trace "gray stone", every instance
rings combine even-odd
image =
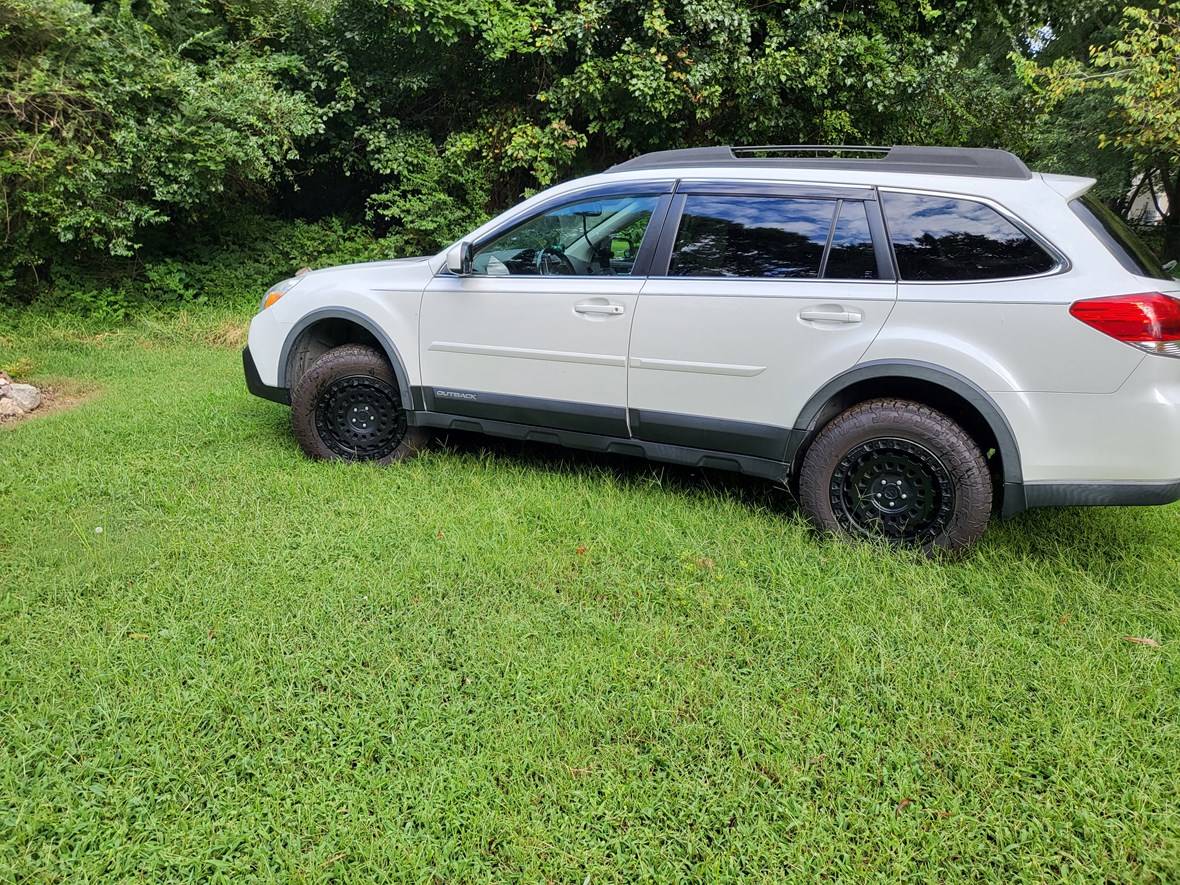
[[[14,399],[8,397],[0,398],[0,418],[22,416],[24,412]]]
[[[39,390],[31,385],[13,383],[8,390],[8,397],[17,403],[24,412],[35,410],[41,403],[41,395]]]

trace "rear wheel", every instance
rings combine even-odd
[[[992,481],[983,453],[971,437],[949,417],[929,407],[905,400],[880,399],[864,402],[845,411],[823,428],[807,452],[800,475],[800,498],[804,510],[822,530],[856,537],[882,539],[893,543],[920,547],[927,550],[964,548],[978,539],[986,528],[992,505]]]
[[[322,355],[300,378],[291,395],[293,432],[303,451],[313,458],[390,463],[413,456],[425,441],[425,431],[410,426],[394,372],[385,357],[372,347],[350,343],[333,349]]]

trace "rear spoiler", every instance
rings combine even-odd
[[[1081,196],[1093,187],[1096,182],[1094,178],[1046,173],[1039,173],[1042,179],[1052,188],[1063,196],[1068,202]]]

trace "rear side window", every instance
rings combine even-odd
[[[825,279],[877,279],[877,264],[865,204],[860,201],[842,201],[840,207],[823,275]]]
[[[882,203],[901,278],[912,281],[954,281],[995,279],[1028,276],[1048,272],[1056,266],[1056,261],[1030,237],[994,209],[975,201],[930,195],[882,192]]]
[[[689,195],[686,199],[668,273],[675,276],[760,277],[778,278],[817,278],[837,204],[832,200],[768,197]]]
[[[1150,249],[1117,215],[1098,199],[1089,193],[1070,202],[1071,208],[1126,270],[1134,274],[1171,281],[1175,280],[1164,268]]]

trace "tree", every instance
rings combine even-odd
[[[1150,8],[1126,7],[1122,13],[1117,35],[1107,42],[1090,46],[1087,61],[1063,57],[1047,67],[1022,59],[1017,66],[1029,83],[1041,90],[1047,108],[1055,108],[1071,97],[1101,95],[1109,102],[1102,132],[1097,135],[1097,145],[1125,150],[1133,157],[1143,183],[1153,193],[1159,188],[1168,198],[1163,213],[1165,250],[1170,257],[1180,256],[1180,2],[1174,1]]]

